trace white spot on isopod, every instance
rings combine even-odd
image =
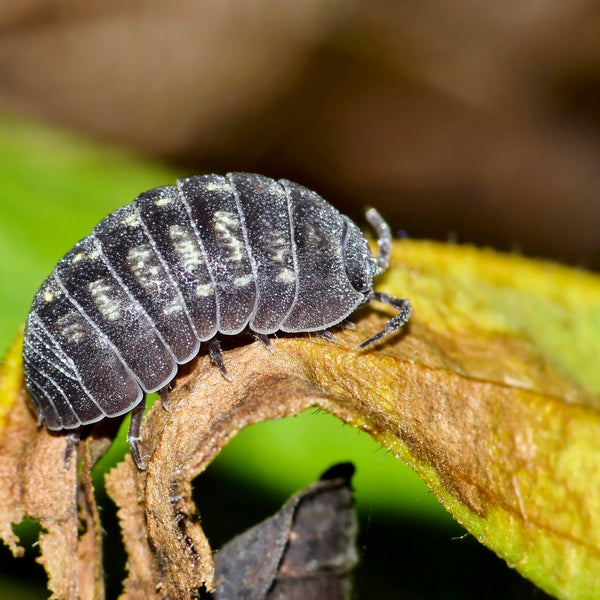
[[[230,250],[229,259],[234,262],[241,262],[243,259],[243,249],[244,247],[243,238],[237,234],[236,230],[240,228],[241,224],[236,214],[228,211],[216,211],[213,216],[214,227],[218,237],[222,244]]]
[[[292,270],[288,269],[284,269],[277,275],[276,280],[287,284],[295,282],[296,278],[295,274]]]
[[[288,240],[284,236],[280,235],[277,235],[271,239],[269,245],[269,259],[275,262],[284,263],[288,262],[290,252]]]
[[[234,285],[242,287],[247,285],[253,281],[253,279],[252,275],[248,275],[244,276],[236,277],[233,281]]]
[[[239,220],[235,214],[229,211],[215,211],[214,215],[215,223],[215,227],[220,231],[226,231],[229,229],[237,228],[240,225]]]
[[[168,205],[172,203],[173,202],[173,198],[169,196],[164,196],[166,197],[161,197],[154,200],[154,205],[158,207],[160,207]]]
[[[72,343],[77,344],[85,338],[85,332],[81,324],[72,319],[77,316],[71,312],[58,319],[56,323],[60,330],[62,335],[69,341]]]
[[[280,248],[275,250],[272,256],[272,260],[276,262],[285,262],[289,253],[287,249],[285,248]]]
[[[201,284],[196,286],[196,288],[195,293],[197,297],[206,297],[213,293],[213,288],[212,284]]]
[[[163,310],[163,314],[166,316],[179,312],[185,309],[177,297],[172,302],[167,305]]]
[[[137,227],[141,226],[141,220],[137,212],[133,212],[127,216],[122,222],[123,224],[128,226],[129,227]]]
[[[104,277],[88,283],[88,288],[95,304],[104,317],[111,321],[119,320],[122,315],[121,304],[118,298],[109,296],[114,291],[113,287],[105,281]]]
[[[190,272],[194,272],[197,268],[203,264],[204,260],[201,254],[199,247],[190,233],[179,225],[172,225],[169,229],[169,235],[173,243],[173,248],[180,259],[182,264],[186,271]]]
[[[206,190],[210,192],[219,192],[232,193],[233,189],[232,185],[228,182],[210,182],[206,184]]]
[[[148,244],[143,244],[129,249],[127,257],[128,263],[133,274],[141,286],[145,288],[157,288],[157,282],[161,277],[161,270],[151,246]]]

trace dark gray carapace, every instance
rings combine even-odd
[[[23,351],[25,379],[40,419],[51,430],[76,430],[81,426],[134,410],[130,440],[136,462],[144,464],[137,445],[144,393],[165,390],[180,365],[197,356],[201,342],[208,342],[211,357],[226,376],[216,336],[251,331],[268,343],[267,336],[276,332],[308,332],[325,330],[345,320],[356,308],[375,299],[393,305],[399,311],[383,330],[362,344],[364,348],[404,325],[410,314],[410,302],[373,291],[373,277],[388,267],[391,237],[389,227],[373,208],[365,215],[379,236],[379,256],[374,258],[358,226],[315,193],[293,182],[244,173],[233,173],[226,176],[208,175],[178,180],[177,185],[154,188],[107,216],[63,257],[36,294],[27,321]]]

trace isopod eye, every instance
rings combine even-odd
[[[360,292],[366,293],[371,291],[373,278],[377,270],[375,259],[371,252],[364,236],[358,227],[349,219],[345,217],[346,225],[343,241],[344,264],[347,276],[350,282],[355,289]]]

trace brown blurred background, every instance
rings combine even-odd
[[[305,183],[357,219],[366,203],[381,207],[397,233],[402,228],[412,237],[451,238],[600,269],[600,2],[592,0],[464,0],[460,2],[445,0],[304,0],[296,3],[271,0],[86,0],[3,0],[0,10],[0,104],[6,108],[54,122],[180,165],[182,174],[252,170]]]

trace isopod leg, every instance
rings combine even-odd
[[[351,321],[345,319],[333,327],[344,329],[355,330],[355,324]],[[321,337],[329,341],[334,342],[336,341],[335,335],[328,329],[317,332]]]
[[[64,468],[69,468],[70,460],[77,446],[80,441],[80,430],[76,430],[67,434],[67,444],[64,455],[63,460]]]
[[[358,349],[363,349],[377,342],[387,335],[398,331],[409,319],[411,311],[411,304],[408,299],[392,297],[382,292],[373,292],[373,296],[372,300],[376,300],[383,303],[388,304],[399,310],[398,314],[386,323],[385,327],[370,338],[360,344]]]
[[[335,341],[335,338],[333,334],[328,330],[322,330],[324,331],[319,331],[318,334],[323,338],[329,341]]]
[[[219,340],[216,338],[209,342],[209,346],[208,349],[211,362],[217,367],[225,379],[231,382],[231,378],[228,373],[224,363],[221,347]]]
[[[169,408],[168,398],[169,386],[167,385],[165,386],[159,390],[161,401],[161,403],[164,409],[166,410],[170,409]]]
[[[140,443],[142,439],[140,435],[140,429],[144,411],[145,409],[145,398],[131,411],[131,419],[127,439],[130,446],[132,456],[139,470],[145,470],[147,466],[146,456],[142,456],[140,449]]]
[[[268,336],[266,334],[256,333],[254,334],[253,334],[256,339],[261,341],[266,349],[267,349],[271,352],[273,352],[273,347]]]

